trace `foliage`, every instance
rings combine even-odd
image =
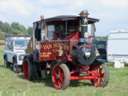
[[[33,31],[32,27],[28,27],[27,31],[29,35],[32,35],[32,29]]]
[[[30,27],[26,28],[25,26],[18,23],[19,22],[14,22],[10,24],[9,23],[0,21],[0,39],[4,39],[4,36],[7,34],[16,34],[29,35],[32,33],[32,27]]]
[[[5,35],[3,31],[2,33],[0,30],[0,40],[4,40]]]

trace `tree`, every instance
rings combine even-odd
[[[32,27],[28,27],[27,31],[28,35],[32,35],[32,29],[33,31]]]
[[[2,32],[4,28],[3,23],[4,22],[0,21],[0,29]]]
[[[5,33],[0,31],[0,40],[4,40],[5,38]]]
[[[10,33],[11,32],[11,28],[9,24],[6,22],[4,23],[3,24],[3,32],[5,32]]]
[[[0,21],[0,34],[1,35],[0,38],[2,38],[3,35],[5,35],[5,34],[22,34],[22,35],[31,35],[32,34],[32,27],[28,27],[27,29],[24,25],[19,24],[18,22],[14,22],[10,24],[6,22],[2,22],[2,21]],[[1,33],[2,32],[2,33]],[[2,34],[2,35],[1,34]]]
[[[26,34],[26,32],[27,32],[25,27],[22,25],[16,22],[14,22],[11,24],[12,30],[13,33],[22,34]]]

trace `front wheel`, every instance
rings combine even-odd
[[[6,68],[9,68],[10,67],[10,63],[7,61],[7,57],[5,55],[4,57],[4,66],[5,64]]]
[[[8,61],[4,59],[4,64],[8,69],[10,66],[10,65]]]
[[[64,89],[68,87],[70,83],[70,73],[69,69],[66,64],[59,64],[55,65],[52,71],[52,78],[53,86],[57,89]]]
[[[19,65],[14,61],[13,60],[12,69],[13,71],[17,73],[20,73],[21,71],[21,69]]]
[[[92,75],[94,75],[98,78],[96,79],[91,80],[92,85],[94,85],[96,87],[104,87],[108,84],[109,78],[109,73],[108,68],[106,64],[98,64],[100,65],[93,66],[91,67],[91,71],[94,71],[96,73]]]

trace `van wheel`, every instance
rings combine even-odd
[[[10,67],[10,63],[5,59],[4,60],[4,64],[8,69]]]
[[[21,69],[16,62],[15,58],[13,61],[12,68],[12,70],[17,73],[21,72]]]
[[[17,64],[13,63],[12,68],[13,71],[17,73],[20,73],[21,71],[21,69]]]

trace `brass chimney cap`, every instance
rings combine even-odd
[[[84,17],[88,17],[89,13],[88,14],[88,10],[85,10],[81,11],[79,15]]]
[[[44,16],[42,14],[40,17],[40,20],[44,20]]]

